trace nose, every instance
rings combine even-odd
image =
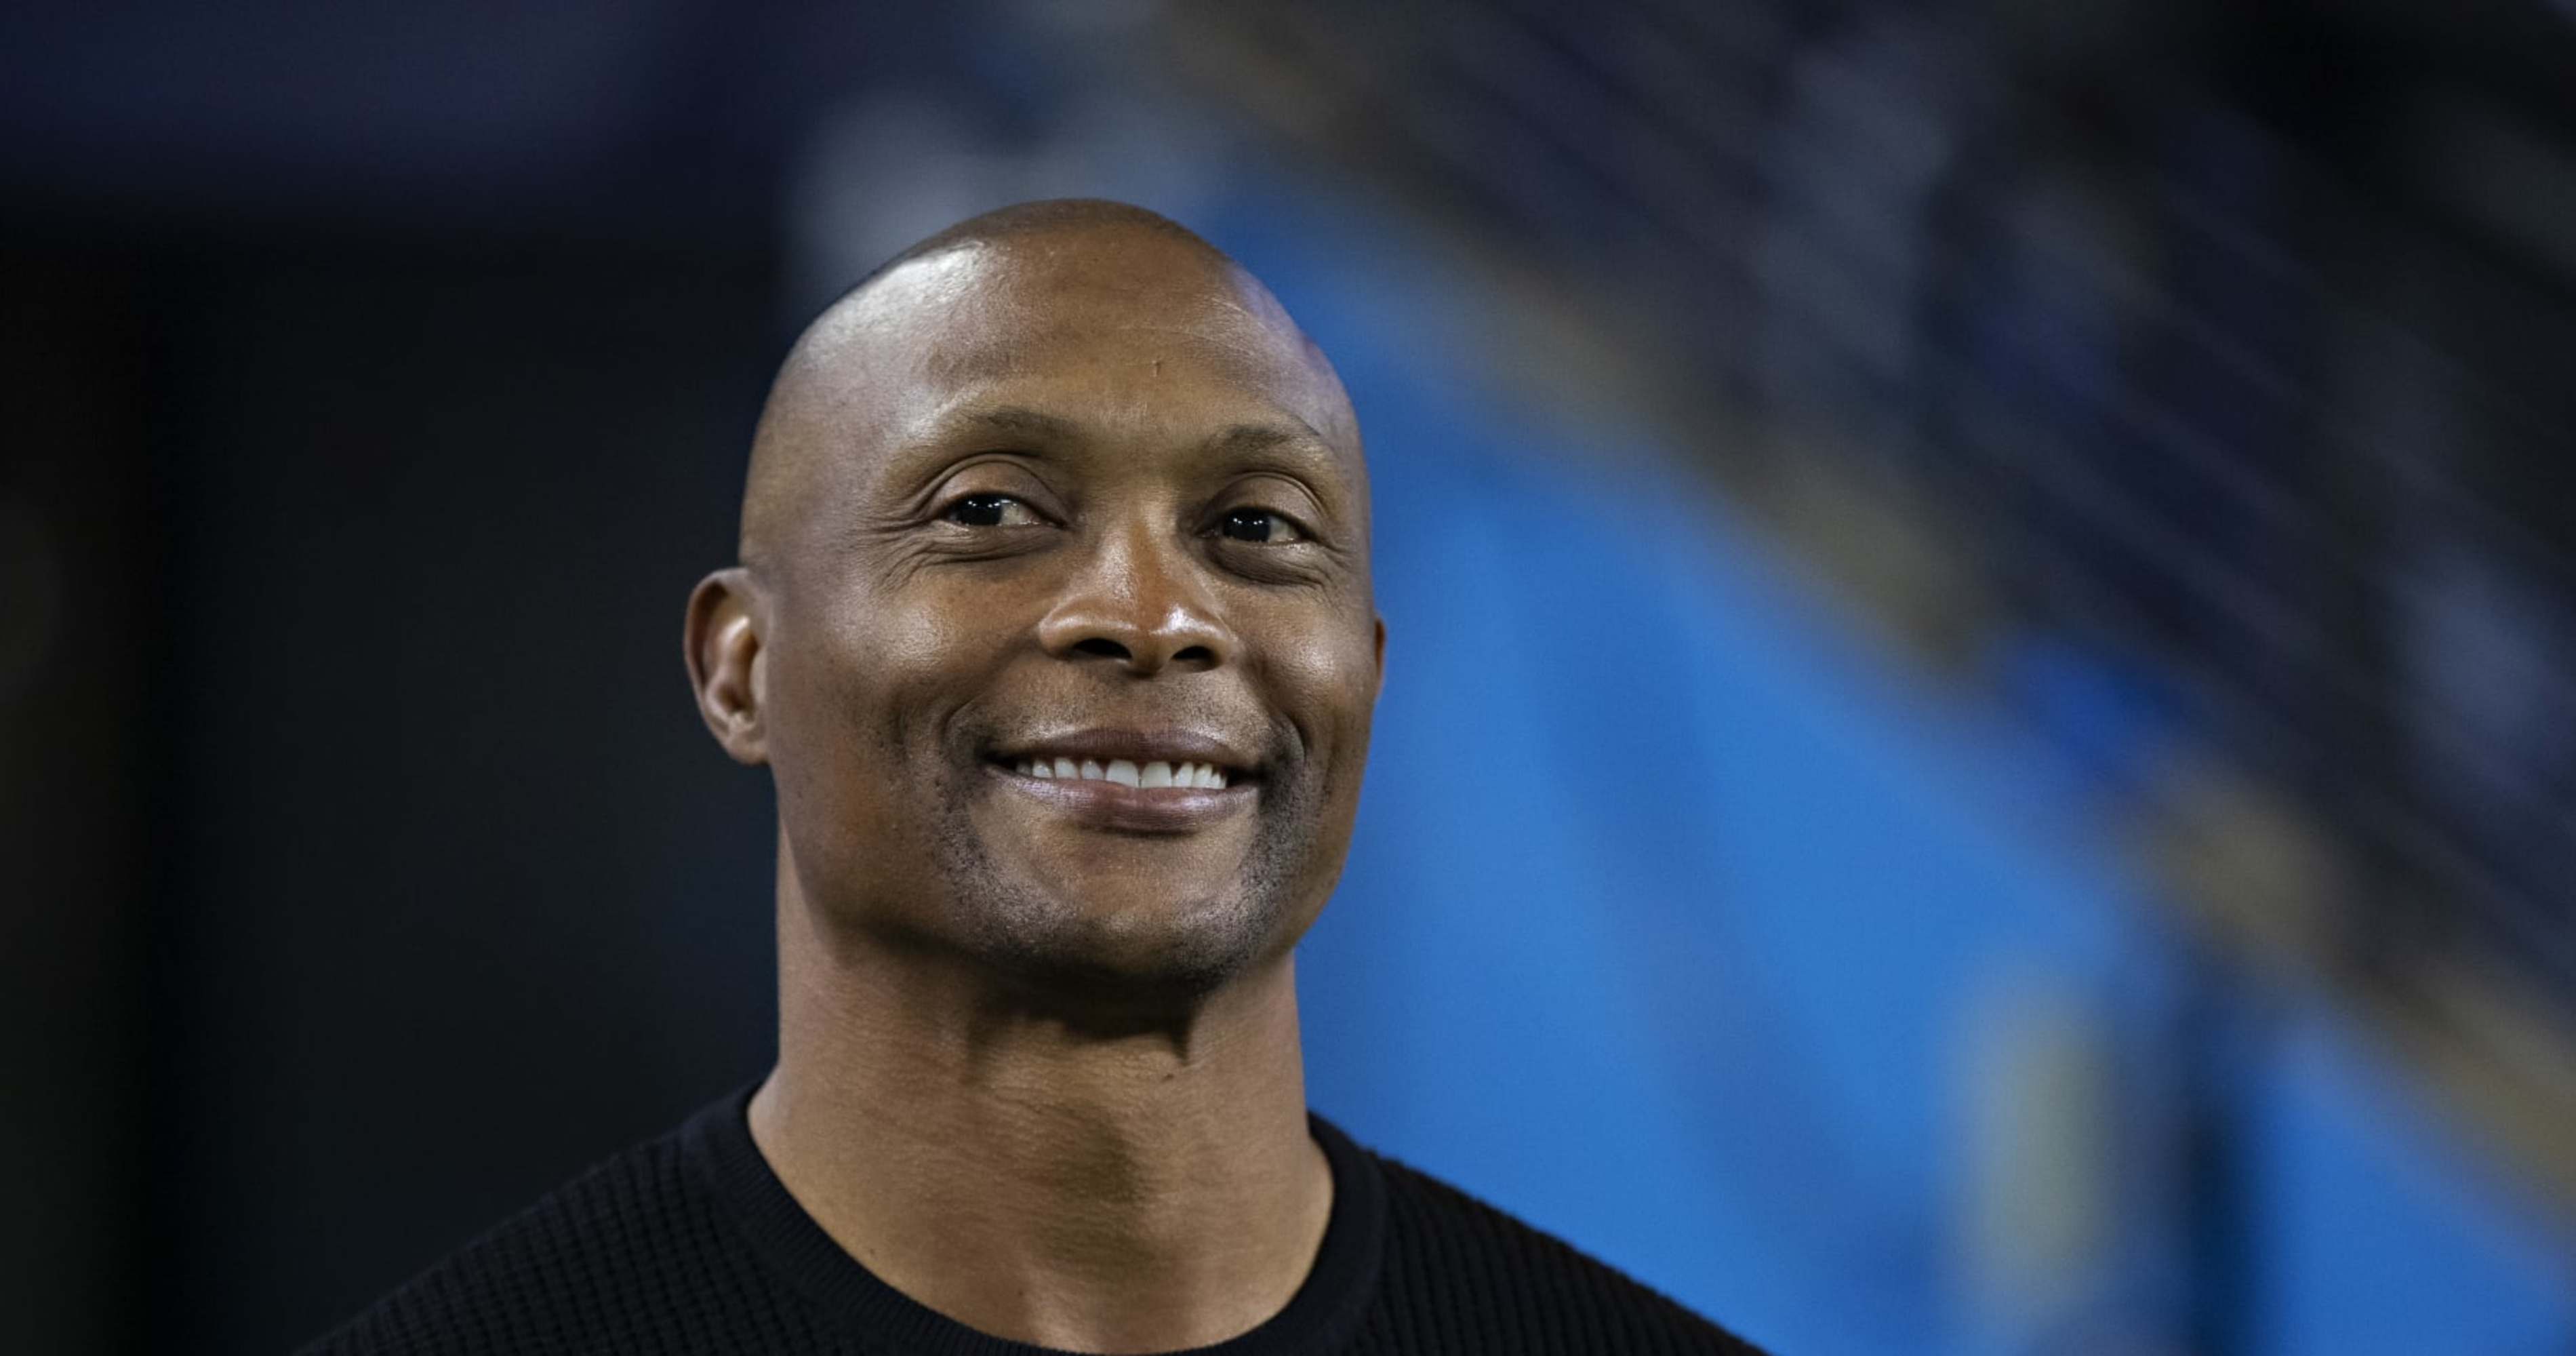
[[[1214,668],[1230,659],[1235,641],[1203,569],[1186,543],[1140,525],[1101,534],[1039,625],[1039,641],[1050,654],[1063,659],[1114,663],[1136,676],[1151,676],[1171,667],[1187,672]]]

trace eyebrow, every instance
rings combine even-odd
[[[1299,459],[1324,464],[1332,460],[1329,446],[1321,435],[1301,421],[1290,423],[1235,424],[1207,442],[1206,449],[1215,454],[1248,458],[1261,453],[1283,450],[1299,453]]]
[[[1203,450],[1214,455],[1247,458],[1266,452],[1286,451],[1298,454],[1297,460],[1325,464],[1332,462],[1330,444],[1313,428],[1294,418],[1284,422],[1237,423],[1204,442]],[[1067,418],[1024,406],[999,406],[973,411],[962,418],[966,425],[986,431],[1058,442],[1073,442],[1084,436],[1082,426]]]
[[[1027,407],[1005,406],[976,411],[966,416],[965,423],[996,432],[1060,440],[1073,439],[1081,431],[1072,421]]]

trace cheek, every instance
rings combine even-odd
[[[907,590],[850,612],[830,636],[832,712],[848,745],[840,766],[831,771],[842,804],[864,828],[868,851],[887,860],[909,856],[960,832],[969,806],[985,789],[980,764],[997,720],[1014,709],[1027,688],[1014,667],[1025,651],[1022,606],[996,589]]]
[[[1378,684],[1373,621],[1367,626],[1311,627],[1294,642],[1271,647],[1270,666],[1278,690],[1289,698],[1289,713],[1314,751],[1329,757],[1338,776],[1356,779],[1359,761],[1364,757]]]
[[[937,686],[924,670],[934,667],[940,636],[887,608],[851,606],[805,620],[772,648],[769,725],[781,796],[829,797],[836,812],[847,813],[884,787],[922,690]]]
[[[837,650],[817,635],[793,651],[773,646],[767,720],[773,775],[782,814],[793,832],[810,824],[845,823],[867,815],[868,788],[883,784],[883,733],[864,717],[880,708],[860,676],[836,661]]]
[[[834,619],[830,643],[839,664],[848,671],[867,673],[882,686],[894,687],[919,678],[931,677],[964,659],[972,639],[962,621],[975,615],[969,602],[949,599],[943,592],[927,598],[905,597],[850,606]]]
[[[936,869],[926,851],[947,835],[943,825],[957,813],[957,750],[949,746],[960,707],[981,689],[981,663],[973,635],[957,626],[957,607],[869,597],[812,619],[772,654],[772,770],[782,816],[808,897],[844,908],[875,909],[882,899],[917,894]]]

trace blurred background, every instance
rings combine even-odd
[[[1193,224],[1265,277],[1341,364],[1372,447],[1389,669],[1364,818],[1342,892],[1302,955],[1314,1103],[1363,1139],[1530,1217],[1788,1355],[2576,1353],[2576,8],[2565,1],[1521,0],[1484,4],[571,0],[556,5],[131,1],[0,14],[0,1002],[6,1003],[0,1351],[282,1352],[584,1166],[757,1076],[772,1053],[769,791],[704,738],[677,653],[684,594],[731,553],[738,475],[768,372],[805,315],[895,247],[972,211],[1037,195],[1121,196]]]

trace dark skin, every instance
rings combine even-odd
[[[790,1191],[845,1249],[894,1287],[947,1316],[997,1336],[1089,1353],[1170,1351],[1227,1340],[1277,1314],[1307,1275],[1331,1210],[1330,1174],[1306,1127],[1291,951],[1336,881],[1354,814],[1384,645],[1369,580],[1366,478],[1354,420],[1333,372],[1257,282],[1200,242],[1140,213],[1103,206],[913,258],[825,314],[785,364],[757,438],[741,565],[709,576],[691,598],[686,644],[703,714],[729,754],[773,769],[780,814],[781,1060],[751,1106],[753,1137]]]

